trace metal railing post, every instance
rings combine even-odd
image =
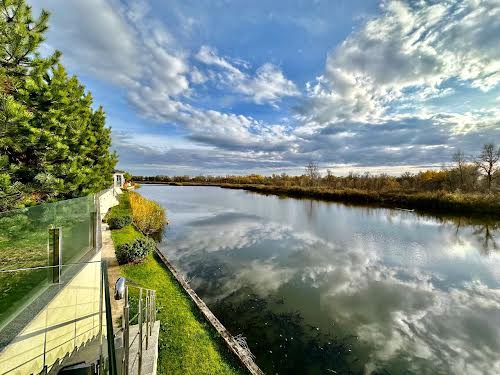
[[[148,350],[149,344],[149,311],[150,295],[150,291],[148,290],[146,290],[146,296],[145,301],[146,301],[145,306],[145,310],[146,330],[146,350]]]
[[[149,335],[152,335],[152,331],[154,323],[153,316],[153,310],[152,308],[154,300],[154,291],[150,291],[150,295],[149,312],[150,323],[149,326]]]
[[[116,355],[114,343],[113,325],[110,298],[107,265],[106,261],[101,261],[103,272],[104,285],[103,286],[104,292],[104,296],[106,325],[107,355],[108,355],[109,371],[108,373],[111,375],[117,375],[117,368]]]
[[[93,250],[97,250],[97,231],[98,227],[97,222],[97,212],[90,212],[90,231],[91,231],[90,235],[91,239],[90,244],[91,242],[91,247]]]
[[[49,228],[49,237],[50,259],[50,266],[57,266],[52,268],[52,283],[60,283],[61,274],[62,258],[62,227],[57,227],[55,228]]]
[[[156,322],[156,310],[157,312],[156,305],[156,290],[154,293],[154,299],[153,314],[153,321]]]
[[[142,287],[139,291],[138,315],[138,325],[139,333],[138,354],[138,375],[141,375],[142,365],[142,354],[143,334],[142,330],[143,318],[142,313],[143,315],[142,308],[143,310],[142,301]]]
[[[123,333],[123,345],[124,349],[123,364],[123,375],[128,375],[129,371],[129,332],[129,313],[128,290],[128,286],[125,286],[124,300],[123,317],[123,322],[124,326]]]
[[[103,344],[103,318],[104,296],[104,270],[101,262],[100,273],[100,277],[99,312],[99,344],[100,342],[99,361],[100,373],[104,373],[104,367]]]

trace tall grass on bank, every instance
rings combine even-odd
[[[338,190],[319,187],[315,188],[270,186],[264,185],[227,185],[225,184],[221,187],[242,189],[265,194],[269,194],[301,198],[309,198],[333,201],[338,201],[359,204],[375,204],[383,206],[409,208],[420,210],[440,211],[448,213],[460,214],[462,213],[487,215],[489,216],[500,217],[500,197],[496,195],[450,193],[440,191],[434,192],[423,192],[410,194],[393,192],[371,192],[353,189],[342,189]]]
[[[165,224],[167,224],[165,209],[156,202],[145,198],[135,192],[129,192],[128,196],[135,226],[144,234],[149,235],[160,232]]]
[[[400,207],[436,211],[443,211],[449,213],[456,213],[483,214],[497,217],[500,216],[500,201],[499,196],[479,194],[465,194],[441,192],[423,192],[410,194],[393,192],[370,192],[353,189],[344,189],[338,190],[319,187],[318,188],[286,187],[258,185],[222,185],[222,187],[243,189],[260,193],[287,196],[301,198],[310,198],[334,201],[338,201],[361,204],[376,204],[391,207]]]

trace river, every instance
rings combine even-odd
[[[166,207],[170,224],[165,230],[161,249],[232,334],[244,336],[260,367],[269,374],[500,374],[500,223],[474,219],[432,216],[391,209],[354,206],[336,203],[266,196],[241,190],[232,190],[215,187],[185,187],[147,185],[140,187],[140,193]]]

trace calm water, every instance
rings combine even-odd
[[[424,216],[411,212],[348,206],[341,204],[265,196],[238,190],[228,190],[212,187],[143,186],[139,192],[167,207],[170,224],[161,248],[233,335],[243,334],[262,369],[268,374],[500,374],[500,224],[467,220]]]

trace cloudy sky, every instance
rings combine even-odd
[[[92,92],[96,103],[105,107],[113,134],[113,144],[120,157],[119,166],[136,174],[153,174],[300,173],[310,160],[341,174],[349,170],[397,173],[401,171],[442,166],[458,148],[469,154],[477,153],[483,143],[500,140],[500,0],[392,1],[341,0],[337,1],[153,0],[36,0],[33,8],[38,12],[42,7],[52,12],[45,50],[59,49],[64,53],[63,62]]]

